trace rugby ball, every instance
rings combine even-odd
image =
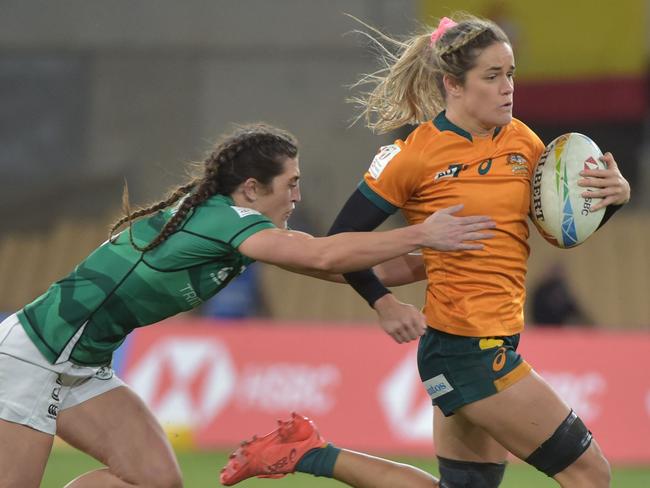
[[[591,188],[579,186],[577,182],[582,178],[579,173],[584,169],[606,169],[606,164],[600,160],[602,153],[596,144],[587,136],[577,133],[569,133],[560,136],[552,141],[545,149],[534,170],[532,183],[530,216],[536,227],[545,239],[555,246],[562,248],[571,248],[585,241],[600,225],[605,211],[604,207],[592,213],[591,207],[602,199],[590,197],[584,198],[580,195]]]

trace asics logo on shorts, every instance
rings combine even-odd
[[[506,363],[507,356],[506,355],[506,347],[500,347],[496,353],[492,364],[492,368],[494,372],[498,372],[498,371],[502,370]]]

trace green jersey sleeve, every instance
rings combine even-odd
[[[257,211],[252,209],[230,205],[224,205],[218,200],[213,200],[198,208],[192,218],[188,220],[183,228],[184,231],[210,237],[210,240],[216,244],[226,244],[236,249],[250,236],[264,229],[276,228],[269,219]]]

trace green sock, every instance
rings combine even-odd
[[[324,448],[314,448],[309,451],[301,458],[296,467],[296,471],[331,478],[337,458],[341,450],[329,443]]]

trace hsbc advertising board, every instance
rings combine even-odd
[[[117,366],[119,374],[149,405],[172,437],[180,431],[198,448],[231,448],[250,435],[270,430],[275,419],[285,418],[292,410],[313,417],[328,439],[340,446],[379,453],[433,456],[431,401],[417,373],[416,344],[398,345],[376,327],[362,325],[295,324],[287,325],[257,321],[217,322],[195,319],[177,320],[156,326],[137,330],[120,353]],[[650,334],[599,332],[591,330],[530,330],[523,334],[520,352],[588,424],[612,463],[650,462],[650,363]]]

